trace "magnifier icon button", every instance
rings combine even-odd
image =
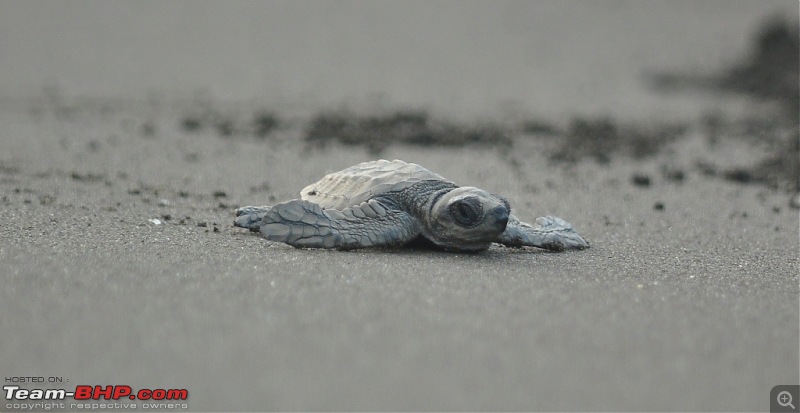
[[[792,409],[796,409],[796,407],[791,403],[793,402],[791,393],[787,391],[783,391],[777,394],[777,401],[780,406],[785,407],[791,407]]]

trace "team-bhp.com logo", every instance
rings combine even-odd
[[[63,400],[68,397],[74,398],[76,400],[97,400],[101,399],[110,400],[119,400],[125,398],[132,400],[186,400],[189,392],[185,389],[142,389],[134,393],[131,387],[126,385],[110,386],[90,386],[82,385],[76,386],[75,391],[67,391],[64,389],[22,389],[18,386],[7,385],[3,387],[6,400],[23,400],[27,399],[36,400]]]
[[[118,401],[125,400],[140,401],[171,402],[170,404],[188,399],[188,389],[142,389],[135,391],[129,386],[125,385],[92,386],[84,385],[78,385],[72,392],[65,389],[24,389],[16,385],[4,385],[5,401],[60,401],[69,398],[87,403],[86,407],[79,403],[73,403],[69,406],[58,406],[64,408],[90,408],[89,401],[109,400]],[[142,404],[142,408],[188,408],[183,403],[172,406],[148,405]],[[123,406],[117,406],[122,408],[129,407],[136,408],[136,405],[127,404]]]

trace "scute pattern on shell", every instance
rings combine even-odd
[[[315,203],[326,209],[333,209],[342,210],[369,200],[379,194],[401,190],[421,181],[432,180],[436,181],[451,182],[419,165],[398,160],[389,161],[385,160],[379,160],[362,163],[325,176],[317,182],[307,186],[301,191],[301,199]]]

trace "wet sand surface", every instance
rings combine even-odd
[[[0,105],[0,325],[2,329],[0,371],[5,376],[62,376],[72,385],[126,384],[135,388],[186,388],[190,410],[459,410],[752,411],[768,409],[768,394],[773,385],[798,383],[798,250],[799,209],[790,205],[797,190],[791,146],[796,139],[796,121],[781,108],[783,104],[726,96],[707,99],[741,100],[747,119],[717,112],[678,121],[618,121],[614,118],[500,117],[478,123],[438,115],[410,117],[420,132],[410,136],[389,109],[333,108],[350,123],[345,129],[321,128],[329,137],[311,134],[320,119],[314,112],[263,101],[253,104],[204,97],[198,100],[81,98],[53,93],[44,98],[4,99]],[[401,159],[422,165],[462,185],[476,186],[508,197],[515,214],[527,221],[549,213],[569,220],[592,244],[589,250],[561,253],[495,246],[480,254],[459,254],[417,249],[303,250],[270,242],[231,225],[236,206],[273,203],[297,197],[300,188],[329,172],[374,158]],[[362,125],[372,125],[394,139],[378,142]],[[786,163],[770,169],[764,161]]]

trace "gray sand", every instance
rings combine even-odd
[[[743,140],[727,139],[711,147],[702,129],[694,126],[654,157],[635,161],[619,156],[609,166],[589,161],[571,165],[552,165],[544,155],[554,144],[546,138],[514,137],[514,149],[390,146],[378,156],[358,147],[305,148],[302,113],[264,140],[245,133],[224,138],[212,129],[191,133],[181,128],[182,116],[198,107],[166,104],[171,99],[63,100],[53,95],[49,100],[0,100],[0,332],[0,372],[4,376],[62,376],[71,385],[129,385],[135,388],[185,388],[191,410],[608,410],[767,411],[770,387],[799,382],[798,211],[789,207],[787,192],[705,176],[693,166],[699,159],[723,165],[748,165],[761,159],[764,150]],[[593,244],[589,250],[559,254],[495,246],[480,255],[409,249],[339,251],[301,250],[267,241],[231,225],[235,206],[272,203],[296,197],[300,188],[325,174],[376,157],[416,162],[460,184],[476,186],[508,197],[515,214],[526,221],[548,213],[566,218]],[[217,111],[247,117],[254,108],[211,100]],[[661,176],[663,164],[685,170],[685,180],[676,183]],[[634,172],[652,177],[649,188],[630,184]]]
[[[70,118],[3,111],[4,135],[26,137],[0,140],[3,160],[0,260],[4,263],[0,309],[3,332],[3,375],[62,375],[74,384],[119,384],[189,388],[192,409],[233,410],[486,410],[761,410],[773,384],[798,382],[798,215],[786,206],[786,194],[689,174],[682,185],[659,179],[657,160],[609,168],[588,164],[568,170],[550,169],[533,144],[519,143],[514,157],[532,160],[515,173],[498,152],[475,149],[443,150],[391,147],[382,155],[430,165],[447,177],[507,195],[522,219],[553,212],[569,219],[593,243],[590,250],[561,254],[497,247],[476,255],[402,249],[343,252],[298,249],[271,243],[230,225],[233,206],[292,197],[300,186],[323,174],[371,157],[361,150],[333,147],[325,151],[304,151],[291,131],[266,144],[249,137],[222,139],[211,133],[186,135],[164,119],[154,137],[142,137],[133,113],[79,113]],[[655,172],[652,187],[642,189],[628,183],[631,170]],[[696,143],[689,137],[673,150],[691,150]],[[657,201],[666,204],[662,212],[652,208]],[[225,190],[226,198],[213,197],[215,190]]]

